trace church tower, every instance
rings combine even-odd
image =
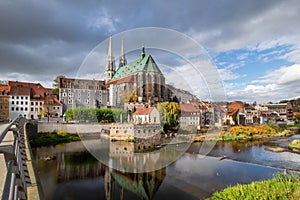
[[[109,82],[111,80],[115,73],[115,61],[112,50],[112,36],[110,36],[109,40],[109,44],[107,60],[106,69],[106,82]]]
[[[121,67],[127,64],[126,57],[125,59],[124,46],[124,40],[122,39],[121,54],[119,63],[119,67]]]

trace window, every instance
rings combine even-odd
[[[19,101],[16,101],[17,106],[19,103]]]
[[[23,96],[19,97],[22,99],[23,99]]]
[[[2,105],[0,105],[0,109],[2,109]]]
[[[21,107],[20,110],[23,111],[23,107]]]
[[[12,99],[14,99],[14,96],[12,96]]]
[[[16,111],[19,111],[19,107],[16,107]]]
[[[5,106],[5,110],[8,110],[8,106]]]
[[[35,102],[35,105],[38,105],[38,102]]]
[[[29,110],[27,109],[29,108],[25,107],[25,111]]]
[[[40,102],[40,106],[42,106],[42,102]]]
[[[28,102],[26,100],[25,105],[28,105]]]
[[[2,112],[1,115],[4,116],[7,114],[4,112]]]
[[[34,109],[35,108],[31,107],[31,111],[34,111]]]
[[[72,104],[73,102],[73,100],[69,100],[68,103],[68,104]]]
[[[14,111],[14,107],[11,107],[11,111]]]
[[[2,102],[2,98],[0,98],[0,102]]]
[[[34,104],[34,102],[31,102],[32,107]]]
[[[28,97],[26,95],[25,99],[28,100]]]
[[[19,96],[16,96],[16,99],[19,99]]]
[[[11,105],[14,105],[14,101],[10,102],[13,104]]]
[[[23,105],[23,101],[19,102],[22,104],[20,105]]]
[[[63,97],[66,97],[67,95],[67,93],[65,91],[63,94]]]

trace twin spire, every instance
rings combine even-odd
[[[109,41],[109,45],[107,58],[106,71],[106,82],[108,82],[111,80],[115,73],[116,69],[115,64],[115,60],[113,55],[112,46],[112,36],[110,36]],[[119,68],[126,65],[127,63],[126,56],[125,58],[124,45],[124,41],[122,38],[121,54],[119,62]],[[142,58],[146,57],[145,56],[145,49],[143,44],[142,51]]]

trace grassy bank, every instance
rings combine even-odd
[[[289,145],[289,147],[298,149],[299,151],[300,149],[300,140],[293,140]]]
[[[54,145],[62,143],[66,143],[74,141],[79,141],[80,139],[81,138],[77,135],[73,134],[69,134],[63,131],[54,131],[50,133],[39,133],[37,138],[30,140],[30,143],[31,147],[36,147],[45,146]]]
[[[291,136],[292,132],[289,130],[281,130],[277,128],[272,127],[268,125],[263,125],[259,126],[235,126],[231,127],[228,131],[221,131],[221,133],[211,134],[197,135],[194,139],[195,143],[196,142],[207,140],[209,140],[216,141],[214,140],[223,141],[227,141],[248,140],[254,140],[263,138],[278,137]]]
[[[287,176],[277,173],[272,179],[258,182],[253,182],[247,185],[242,185],[238,184],[238,185],[224,189],[223,191],[214,193],[208,200],[217,200],[222,199],[226,200],[247,199],[255,200],[266,199],[274,200],[281,199],[285,199],[296,200],[300,199],[300,182],[299,177],[293,174]]]

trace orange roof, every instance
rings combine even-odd
[[[143,115],[150,114],[150,113],[153,109],[153,107],[150,107],[146,108],[137,108],[135,112],[133,113],[136,115]]]
[[[48,94],[52,94],[52,90],[47,88],[45,88],[39,83],[20,82],[16,81],[9,81],[9,85],[12,86],[17,86],[28,87],[32,89],[32,95],[35,99],[36,98],[38,97],[42,99]]]
[[[192,104],[179,104],[179,108],[180,112],[199,112],[199,108],[196,107]]]
[[[12,86],[11,89],[10,94],[13,95],[25,95],[30,96],[31,94],[31,89],[29,87],[19,86]]]
[[[111,85],[112,84],[130,83],[134,83],[134,77],[135,76],[132,75],[119,79],[111,81],[108,83],[107,82],[107,86]]]
[[[9,94],[10,92],[11,87],[6,85],[0,85],[0,92],[4,92]]]

